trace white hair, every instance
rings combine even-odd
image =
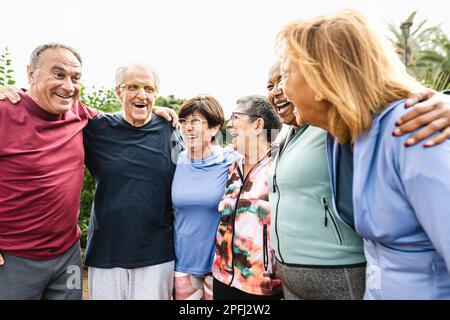
[[[134,64],[130,65],[124,65],[117,68],[116,73],[115,79],[116,81],[116,86],[118,86],[122,85],[126,74],[128,70],[133,69],[137,69],[150,71],[152,74],[154,79],[156,90],[158,90],[159,86],[159,76],[157,72],[151,67],[149,65],[143,64]]]

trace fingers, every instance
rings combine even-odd
[[[431,147],[439,144],[450,138],[450,129],[448,126],[446,129],[442,131],[443,132],[439,134],[428,141],[424,144],[424,147]]]
[[[0,87],[0,100],[4,100],[6,99],[10,101],[10,102],[14,104],[20,101],[21,99],[17,89],[13,87]]]
[[[448,124],[446,120],[444,119],[439,119],[432,121],[427,125],[423,128],[418,131],[407,140],[405,144],[407,147],[412,146],[430,137],[438,131],[442,129],[447,129]]]
[[[166,110],[168,108],[154,106],[153,108],[153,112],[157,115],[161,117],[170,122],[171,120],[172,122],[172,118]]]
[[[178,116],[175,110],[172,109],[167,107],[154,107],[154,113],[158,115],[159,116],[164,117],[167,121],[171,122],[173,127],[175,128],[179,128]]]
[[[411,93],[411,94],[408,99],[405,103],[405,106],[408,107],[412,106],[417,103],[431,98],[436,92],[428,88],[421,92],[417,92]]]
[[[0,255],[0,266],[4,265],[4,260],[1,254]]]
[[[178,116],[176,112],[174,111],[176,110],[170,109],[170,112],[169,112],[172,118],[172,126],[175,128],[179,129],[180,127],[179,121],[178,120]]]
[[[414,131],[424,126],[429,126],[429,129],[434,129],[433,133],[446,127],[445,123],[449,122],[448,121],[443,114],[446,112],[443,110],[433,110],[428,112],[424,113],[417,114],[416,117],[412,118],[406,122],[396,128],[393,132],[394,136],[400,136]],[[443,122],[438,122],[438,124],[443,125],[443,127],[435,128],[436,124],[431,124],[435,121],[443,118]]]
[[[412,120],[418,117],[423,114],[425,114],[432,111],[435,107],[435,103],[432,101],[428,100],[421,103],[417,104],[411,109],[402,116],[396,123],[397,126],[400,126],[407,122]]]

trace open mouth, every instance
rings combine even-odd
[[[288,100],[282,102],[276,103],[277,111],[278,114],[281,115],[288,111],[288,110],[291,105],[291,104]]]
[[[137,108],[145,108],[147,105],[143,103],[133,103],[133,106]]]
[[[59,97],[63,99],[69,99],[73,96],[69,95],[67,96],[65,95],[59,94],[55,92],[54,94]]]

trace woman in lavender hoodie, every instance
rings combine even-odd
[[[424,148],[418,145],[404,149],[411,135],[400,138],[393,138],[391,132],[395,129],[396,121],[405,111],[403,99],[418,88],[418,83],[408,75],[396,56],[385,50],[363,17],[355,12],[347,11],[331,17],[319,17],[315,19],[295,22],[284,27],[278,39],[282,47],[282,87],[289,100],[295,105],[297,114],[304,122],[326,129],[337,140],[332,154],[336,156],[336,146],[346,146],[353,151],[353,195],[355,229],[364,239],[364,246],[367,262],[365,299],[450,299],[450,215],[446,205],[450,194],[450,140],[431,148]],[[341,164],[333,162],[332,172],[336,172]],[[346,178],[334,175],[337,180]],[[339,185],[339,181],[334,180],[335,187]]]

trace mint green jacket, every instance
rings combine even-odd
[[[271,245],[275,252],[277,258],[281,263],[302,266],[346,266],[358,264],[365,262],[362,239],[352,229],[335,216],[327,160],[326,132],[319,128],[309,126],[301,129],[296,134],[291,128],[288,132],[285,142],[281,144],[280,149],[272,166],[269,181],[271,191],[269,195],[272,219],[271,228]]]

